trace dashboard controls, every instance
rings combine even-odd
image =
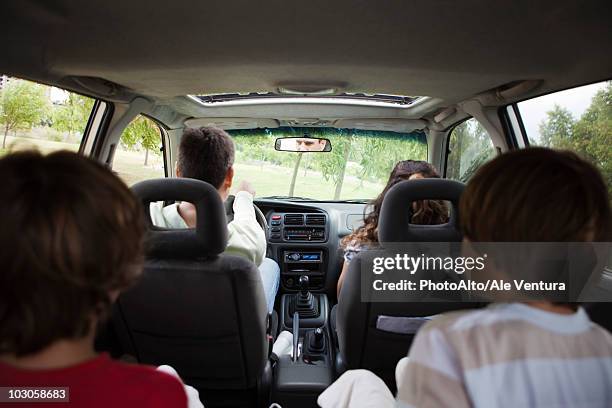
[[[294,228],[285,228],[283,236],[285,240],[290,241],[323,241],[325,238],[325,228],[314,228],[296,227]]]
[[[308,279],[307,289],[318,291],[324,289],[325,285],[328,253],[326,243],[329,238],[330,231],[329,222],[329,216],[325,211],[316,209],[312,210],[300,208],[291,212],[285,212],[281,210],[273,210],[267,214],[269,227],[267,233],[272,252],[276,254],[281,270],[281,286],[287,290],[298,291],[304,288],[304,280]],[[300,276],[304,276],[300,285]]]
[[[270,217],[269,237],[271,241],[294,242],[325,242],[327,239],[327,214],[323,213],[273,213]]]
[[[284,224],[287,225],[303,225],[304,223],[304,214],[285,214],[284,219]]]
[[[305,224],[308,225],[325,225],[326,223],[326,216],[323,214],[306,214],[305,220]]]
[[[322,251],[284,251],[284,261],[287,263],[301,262],[314,263],[321,263],[323,258]]]
[[[281,265],[281,279],[285,288],[295,290],[302,290],[309,289],[318,290],[323,287],[325,276],[325,253],[323,249],[286,249],[281,252],[280,267]]]

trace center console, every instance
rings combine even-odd
[[[274,380],[272,390],[272,401],[284,406],[297,407],[308,407],[317,406],[316,402],[317,396],[332,383],[334,374],[333,361],[333,349],[328,327],[329,303],[325,294],[310,293],[309,288],[309,275],[301,275],[297,279],[300,292],[293,294],[284,294],[281,299],[281,330],[288,331],[293,334],[293,353],[279,356],[274,367]]]
[[[325,328],[329,314],[329,303],[326,295],[321,293],[314,293],[310,292],[310,280],[308,275],[302,275],[297,279],[300,290],[297,294],[284,294],[281,298],[281,307],[280,326],[281,330],[291,330],[293,326],[294,313],[298,313],[300,320],[300,329],[315,328]]]
[[[270,215],[268,241],[278,247],[278,259],[281,269],[281,281],[284,288],[288,290],[299,290],[299,277],[305,275],[309,277],[309,290],[320,290],[324,288],[327,259],[327,249],[325,245],[329,235],[327,213],[287,213],[275,212]]]

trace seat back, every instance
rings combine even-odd
[[[392,322],[394,317],[407,318],[429,317],[443,312],[481,306],[473,303],[421,301],[421,295],[415,295],[415,302],[362,302],[362,294],[361,263],[363,254],[357,254],[350,262],[339,296],[336,319],[338,341],[342,365],[349,369],[366,368],[377,374],[394,390],[395,386],[394,372],[398,360],[407,355],[419,325],[425,319],[401,319],[404,327],[401,331],[391,330],[387,327],[383,327],[381,318]],[[389,190],[383,201],[379,221],[379,240],[381,244],[403,242],[460,242],[462,237],[458,227],[459,214],[458,209],[459,198],[463,190],[463,183],[441,179],[420,179],[401,182]],[[451,201],[452,206],[449,222],[441,225],[418,225],[410,224],[408,209],[412,201],[434,199]]]
[[[156,365],[167,364],[173,366],[186,383],[199,389],[204,401],[219,390],[252,390],[260,386],[268,365],[267,310],[261,278],[255,264],[243,258],[219,254],[225,249],[227,238],[225,211],[218,194],[212,186],[198,180],[182,179],[161,179],[142,182],[134,186],[133,190],[148,210],[150,202],[172,199],[195,203],[197,214],[197,225],[195,229],[177,230],[163,230],[152,225],[149,216],[149,229],[146,241],[146,258],[142,277],[137,284],[119,297],[114,318],[115,329],[126,353],[132,354],[141,363]]]

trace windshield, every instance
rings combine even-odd
[[[235,142],[236,149],[234,186],[238,186],[241,180],[246,180],[252,183],[259,198],[272,197],[328,201],[337,200],[348,200],[367,201],[377,196],[385,186],[392,168],[398,161],[407,159],[426,160],[427,156],[426,136],[423,132],[401,133],[395,132],[329,128],[281,127],[270,129],[227,130]],[[303,137],[326,138],[331,142],[331,152],[288,152],[275,150],[275,142],[278,137]]]

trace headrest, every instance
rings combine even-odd
[[[457,242],[462,240],[462,235],[459,228],[458,221],[459,216],[458,209],[459,200],[464,188],[464,184],[456,181],[433,178],[402,181],[393,187],[385,194],[380,212],[378,230],[379,239],[380,243],[401,242]],[[422,225],[410,224],[411,213],[409,209],[412,202],[421,200],[442,200],[451,201],[452,207],[449,222],[445,224],[435,225]]]
[[[184,178],[159,178],[140,182],[132,186],[132,190],[142,203],[145,211],[149,229],[147,237],[146,250],[148,256],[168,258],[196,258],[220,254],[225,250],[227,243],[227,227],[225,213],[225,208],[216,189],[208,183],[199,180]],[[152,224],[148,205],[153,202],[169,200],[186,201],[194,204],[197,212],[196,229],[172,229],[158,228]]]

